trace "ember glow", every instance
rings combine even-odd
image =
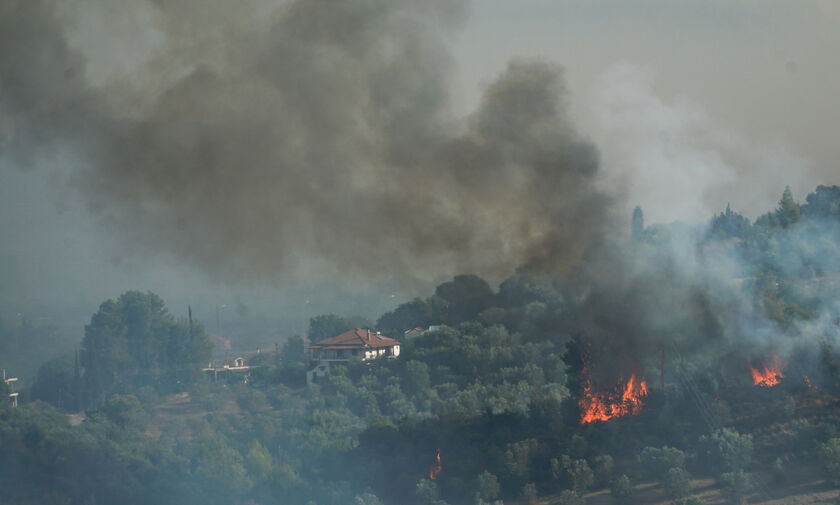
[[[619,383],[615,391],[605,392],[592,391],[591,381],[587,378],[584,387],[583,395],[579,401],[579,406],[582,413],[581,424],[591,423],[597,421],[605,421],[617,417],[637,414],[643,406],[643,398],[648,394],[647,385],[643,377],[632,374],[629,380],[623,384]]]
[[[779,358],[774,356],[769,364],[759,368],[756,368],[751,365],[749,366],[754,385],[764,387],[772,387],[778,385],[784,376],[782,373],[783,364]]]
[[[435,480],[437,476],[442,470],[440,451],[440,449],[436,450],[435,462],[430,466],[429,475],[430,480]]]

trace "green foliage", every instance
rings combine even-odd
[[[414,395],[424,393],[430,388],[430,380],[429,367],[426,363],[414,360],[410,360],[405,363],[405,384],[407,392]]]
[[[814,192],[806,196],[806,203],[802,208],[802,215],[810,218],[837,219],[840,215],[840,186],[829,186],[819,185]]]
[[[744,503],[750,490],[750,482],[749,475],[745,473],[743,469],[738,470],[721,474],[720,480],[724,487],[724,493],[729,503],[733,505],[740,505]]]
[[[359,495],[354,498],[353,505],[384,505],[377,496],[371,493],[364,493]]]
[[[74,411],[79,409],[81,405],[81,382],[78,367],[78,363],[74,361],[74,355],[67,354],[57,357],[42,364],[38,371],[30,391],[30,395],[33,400],[41,400],[63,409]]]
[[[627,505],[633,502],[633,490],[631,482],[627,475],[622,474],[612,482],[612,484],[610,488],[612,500],[616,505]]]
[[[247,453],[244,458],[244,465],[251,478],[260,481],[267,479],[272,474],[273,468],[273,461],[271,455],[265,447],[257,441],[253,441]]]
[[[596,485],[600,487],[607,487],[614,479],[615,463],[613,457],[609,455],[599,455],[592,459],[591,463],[595,476]]]
[[[591,488],[595,481],[595,474],[584,459],[572,459],[564,455],[559,462],[562,470],[567,476],[571,489],[577,494],[582,495]]]
[[[835,486],[840,486],[840,438],[832,438],[818,447],[818,455],[823,469],[825,473]]]
[[[281,360],[286,363],[291,362],[302,362],[306,360],[305,345],[302,337],[298,336],[292,336],[285,341],[280,354]]]
[[[189,493],[187,468],[182,459],[171,451],[149,439],[137,430],[137,423],[123,421],[122,426],[113,423],[105,416],[93,415],[79,426],[70,426],[65,414],[44,403],[35,403],[15,409],[0,410],[0,445],[3,449],[0,459],[0,487],[3,491],[3,502],[27,505],[31,504],[54,505],[70,503],[120,503],[135,505],[150,503],[171,504],[183,503],[182,497]]]
[[[678,449],[666,446],[661,447],[645,447],[639,455],[639,461],[642,472],[646,477],[656,479],[660,481],[664,479],[669,470],[674,468],[683,469],[685,464],[685,454]]]
[[[311,414],[310,428],[305,442],[308,449],[317,452],[325,452],[330,451],[341,452],[349,450],[355,447],[357,443],[355,437],[364,427],[363,421],[346,408],[337,408],[326,410],[317,409]]]
[[[784,483],[787,477],[787,470],[781,458],[777,457],[771,466],[771,472],[774,483],[779,484],[779,485]]]
[[[507,469],[511,474],[520,477],[526,477],[529,471],[531,458],[538,449],[538,444],[537,440],[532,438],[524,440],[514,443],[508,444],[504,453],[504,462]]]
[[[752,231],[752,227],[750,222],[747,218],[740,214],[731,210],[730,206],[728,203],[725,211],[720,214],[714,216],[711,220],[707,237],[717,240],[721,240],[733,238],[745,239],[749,237]]]
[[[789,186],[786,186],[778,205],[776,212],[778,220],[782,227],[786,227],[796,223],[800,217],[800,207],[794,200]]]
[[[558,496],[555,500],[551,502],[551,505],[585,505],[586,502],[584,498],[575,492],[571,490],[563,490]]]
[[[183,391],[201,375],[200,368],[208,361],[212,347],[200,323],[188,324],[186,319],[177,320],[165,309],[163,300],[153,293],[128,291],[117,299],[104,301],[86,328],[79,359],[84,368],[83,383],[89,402],[97,405],[112,392],[133,391],[144,386],[152,386],[162,391]]]
[[[223,436],[207,428],[201,434],[197,439],[191,442],[185,451],[191,462],[190,469],[192,478],[196,488],[202,497],[212,503],[231,503],[237,501],[238,496],[250,488],[251,482],[247,474],[241,454],[233,448]]]
[[[137,397],[130,395],[112,395],[104,405],[102,411],[110,421],[122,428],[140,431],[145,430],[149,420],[149,417]]]
[[[538,495],[537,486],[533,483],[528,483],[521,489],[520,495],[521,501],[527,505],[534,505],[537,501]]]
[[[723,428],[716,431],[710,436],[703,436],[700,440],[701,451],[711,468],[720,469],[720,472],[736,472],[747,467],[751,462],[753,450],[753,443],[751,435],[739,433],[733,429]]]
[[[681,498],[687,496],[690,492],[690,475],[684,468],[678,467],[672,467],[663,475],[661,482],[668,496],[672,498]]]
[[[419,505],[445,505],[446,502],[440,499],[438,488],[434,481],[426,479],[422,479],[417,484],[415,488],[415,495]]]
[[[478,497],[482,500],[487,501],[495,499],[498,495],[500,490],[500,485],[496,476],[485,470],[485,471],[478,475],[475,480],[475,491]]]
[[[690,496],[684,497],[673,500],[673,505],[704,505],[704,501],[696,496],[692,495]]]
[[[789,186],[786,186],[775,211],[761,216],[756,220],[756,226],[774,230],[787,228],[795,224],[800,220],[801,214],[801,208],[794,200]]]
[[[713,424],[746,426],[726,368],[745,372],[742,349],[730,349],[736,366],[719,361],[729,304],[745,300],[765,309],[774,322],[759,330],[795,334],[799,323],[819,311],[795,277],[811,279],[826,263],[797,256],[810,219],[833,219],[835,193],[824,190],[803,206],[797,222],[785,197],[772,217],[775,228],[750,224],[729,208],[713,220],[709,236],[695,230],[691,240],[716,254],[738,254],[751,258],[740,293],[685,289],[664,235],[678,236],[680,229],[635,226],[645,236],[638,245],[621,244],[617,251],[639,268],[651,261],[667,292],[690,307],[675,311],[646,284],[611,297],[582,291],[566,278],[538,278],[523,271],[502,282],[497,296],[488,284],[475,276],[459,276],[439,286],[434,297],[409,302],[380,317],[380,328],[399,334],[408,327],[444,324],[441,329],[404,342],[400,358],[335,366],[329,379],[304,388],[305,359],[302,338],[289,338],[279,356],[264,352],[251,385],[191,382],[189,403],[153,407],[184,378],[169,356],[189,354],[189,323],[174,320],[154,295],[131,292],[104,304],[91,320],[82,349],[83,371],[66,358],[43,365],[31,395],[63,406],[70,402],[61,385],[77,381],[98,398],[81,426],[69,427],[65,415],[40,402],[17,409],[0,406],[0,487],[22,490],[8,501],[27,505],[35,503],[298,503],[376,505],[413,502],[420,504],[485,503],[504,498],[534,503],[538,489],[549,494],[565,488],[555,503],[583,504],[582,495],[595,486],[610,485],[613,501],[622,505],[634,502],[631,478],[614,475],[630,469],[659,480],[675,504],[692,505],[685,453],[666,444],[674,444],[697,456],[698,468],[724,472],[719,478],[736,504],[749,492],[747,473],[753,450],[751,437],[725,428],[698,440],[706,425],[690,401],[698,399]],[[618,324],[629,340],[649,327],[637,322],[652,314],[635,311],[637,298],[662,309],[655,315],[662,333],[685,327],[676,337],[687,344],[681,366],[699,392],[686,391],[668,369],[665,398],[652,390],[639,417],[579,426],[575,411],[581,384],[583,346],[600,344],[591,333]],[[827,441],[818,451],[827,474],[839,480],[840,464],[830,463],[840,447],[836,432],[803,421],[785,423],[785,448],[802,454],[816,435]],[[313,317],[310,338],[325,338],[367,323],[329,315]],[[819,392],[833,393],[840,382],[840,361],[827,343],[823,350]],[[443,471],[436,480],[416,480],[427,474],[435,447],[441,447]],[[606,348],[592,350],[624,357],[627,350],[610,332]],[[773,409],[788,418],[796,414],[795,401],[773,400]],[[648,371],[656,352],[648,346],[632,353]],[[831,237],[814,242],[813,257],[829,257]],[[211,412],[172,419],[169,412],[203,406]],[[605,322],[600,311],[590,318],[591,303],[610,307],[611,314]],[[757,453],[766,456],[765,434],[774,430],[759,431]],[[722,244],[709,244],[716,238],[739,238]],[[785,473],[779,459],[773,474]],[[149,426],[147,411],[159,416]],[[803,400],[800,415],[810,410]]]

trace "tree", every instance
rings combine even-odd
[[[685,454],[678,449],[666,446],[657,448],[648,446],[644,448],[639,455],[639,461],[642,471],[646,477],[662,480],[670,469],[675,468],[684,468],[685,460]]]
[[[414,396],[428,393],[430,386],[430,381],[429,368],[427,364],[421,361],[411,360],[405,364],[406,381],[405,384],[407,393]]]
[[[794,200],[789,186],[786,186],[778,205],[776,212],[780,225],[785,228],[797,222],[800,218],[801,210],[799,205]]]
[[[476,477],[475,486],[477,496],[482,500],[487,501],[495,499],[498,495],[500,490],[500,486],[497,477],[486,470]]]
[[[166,310],[163,300],[155,294],[136,291],[128,291],[115,300],[110,299],[102,303],[86,327],[80,354],[80,362],[84,369],[83,382],[89,401],[99,405],[110,392],[123,391],[132,391],[144,386],[151,386],[163,391],[182,391],[199,376],[201,367],[210,357],[212,345],[200,323],[188,322],[186,318],[176,319]]]
[[[527,483],[523,488],[520,494],[523,502],[528,505],[532,505],[536,503],[538,496],[536,485],[533,483]]]
[[[249,450],[244,459],[244,465],[250,477],[257,482],[265,480],[271,473],[273,469],[273,462],[270,452],[261,444],[256,440],[251,443]]]
[[[624,474],[613,481],[611,488],[611,494],[613,502],[619,505],[625,505],[632,503],[633,489],[630,480],[627,475]]]
[[[710,238],[721,240],[721,239],[738,238],[744,239],[748,237],[751,231],[751,225],[749,220],[739,213],[732,211],[730,205],[727,204],[725,211],[713,217],[710,223],[708,234]]]
[[[563,455],[558,463],[556,459],[551,461],[552,469],[552,473],[555,479],[559,478],[565,475],[569,484],[574,492],[581,495],[591,488],[595,481],[595,476],[585,459],[572,459],[566,455]]]
[[[678,467],[674,467],[669,469],[662,478],[662,485],[668,495],[672,498],[681,498],[687,496],[690,492],[690,475],[684,468]]]
[[[693,495],[685,497],[676,499],[673,501],[673,505],[704,505],[704,501]]]
[[[551,502],[551,505],[585,505],[586,502],[585,499],[575,492],[571,490],[563,490],[559,495],[555,501]]]
[[[57,407],[73,411],[78,410],[79,406],[78,401],[79,381],[73,359],[68,355],[63,355],[46,362],[39,368],[29,394],[33,400],[39,400],[47,402]]]
[[[802,215],[811,218],[832,218],[837,219],[840,215],[840,186],[829,186],[819,185],[814,192],[806,195],[806,204],[802,206]]]
[[[298,336],[292,336],[285,341],[280,354],[283,362],[298,362],[305,361],[306,358],[304,341],[302,337]]]
[[[353,505],[383,505],[380,499],[375,495],[371,493],[365,493],[356,496],[354,500]]]
[[[435,482],[428,479],[422,479],[417,484],[415,490],[415,495],[419,504],[422,505],[445,505],[446,502],[440,500],[438,487]]]
[[[723,428],[716,431],[710,436],[703,436],[700,440],[701,449],[711,467],[721,469],[721,472],[735,472],[743,469],[750,464],[753,450],[753,443],[751,435],[739,433],[733,429]]]
[[[777,228],[786,228],[798,222],[801,216],[801,208],[794,200],[789,186],[786,186],[781,197],[776,209],[772,212],[760,216],[756,221],[756,226],[772,229]]]
[[[213,503],[237,503],[243,492],[248,490],[251,485],[240,453],[230,446],[226,439],[211,429],[206,428],[197,439],[193,440],[186,448],[186,455],[189,459],[192,472],[192,483],[195,487],[196,499]]]
[[[722,474],[720,479],[724,486],[724,492],[727,497],[729,502],[733,505],[741,505],[746,501],[746,497],[750,489],[750,482],[749,475],[745,473],[743,469]]]
[[[137,398],[132,395],[112,395],[103,407],[103,411],[109,420],[121,428],[139,431],[144,431],[148,423],[149,417]]]
[[[834,485],[840,485],[840,438],[832,438],[820,445],[818,449],[819,458],[825,472]]]

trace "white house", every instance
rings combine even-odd
[[[368,329],[356,328],[339,335],[315,343],[307,347],[311,360],[317,364],[307,372],[307,383],[310,384],[329,374],[330,364],[338,362],[346,362],[355,357],[363,361],[370,360],[380,357],[398,357],[400,352],[400,342],[384,336],[377,332],[372,332]]]

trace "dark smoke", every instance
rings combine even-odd
[[[262,2],[126,2],[152,11],[152,26],[162,42],[124,77],[103,83],[89,77],[92,59],[109,50],[109,39],[87,56],[70,44],[74,21],[90,1],[0,0],[0,147],[21,163],[36,163],[45,156],[67,158],[73,185],[80,189],[103,224],[142,252],[165,251],[223,279],[278,280],[291,272],[375,276],[381,278],[426,279],[435,274],[467,270],[486,275],[504,275],[520,265],[553,272],[574,263],[604,232],[610,199],[594,187],[599,158],[594,147],[579,136],[568,117],[561,69],[541,61],[514,61],[486,90],[477,111],[461,122],[449,113],[447,77],[453,70],[446,42],[468,10],[460,1],[352,1],[298,0],[275,7]]]

